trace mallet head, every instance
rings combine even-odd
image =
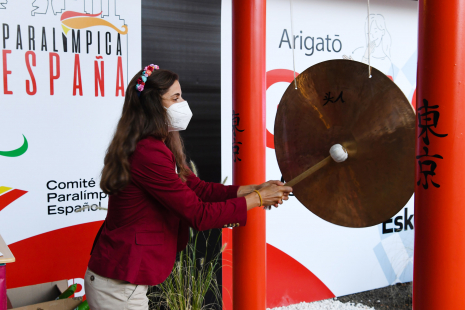
[[[348,153],[346,149],[341,145],[339,144],[334,144],[330,149],[330,154],[333,160],[338,163],[344,162],[348,157]]]

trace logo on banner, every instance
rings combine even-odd
[[[16,149],[7,151],[0,151],[0,156],[11,157],[18,157],[22,155],[27,151],[28,147],[28,142],[25,136],[23,135],[24,140],[22,146]]]
[[[0,130],[4,134],[0,141],[0,169],[3,177],[0,183],[0,233],[17,257],[17,263],[9,272],[8,280],[10,288],[71,278],[72,283],[83,287],[82,276],[88,263],[88,253],[69,241],[79,235],[80,244],[91,244],[105,216],[109,197],[99,189],[99,172],[110,134],[123,105],[126,89],[132,75],[140,69],[141,46],[140,41],[140,1],[103,0],[0,0]],[[47,273],[36,272],[27,268],[38,264],[46,267]],[[38,259],[29,253],[47,253]],[[85,295],[82,288],[74,296]]]
[[[10,187],[4,186],[0,186],[0,211],[2,210],[10,204],[21,197],[22,196],[28,192],[23,190],[18,189],[14,189]]]
[[[116,0],[105,2],[92,0],[88,1],[80,0],[64,0],[59,2],[46,1],[36,4],[32,2],[30,12],[33,21],[20,18],[2,21],[1,34],[3,72],[1,76],[3,80],[3,95],[10,95],[17,92],[25,92],[31,96],[36,95],[38,91],[54,95],[58,88],[58,81],[68,75],[68,83],[73,85],[60,85],[61,94],[77,96],[89,95],[84,92],[91,93],[97,97],[108,96],[108,87],[116,96],[124,97],[125,84],[128,80],[127,70],[128,60],[128,27],[116,12]],[[28,14],[27,6],[17,1],[12,2],[0,3],[0,11],[8,12],[8,16],[19,16]],[[82,78],[81,67],[93,68],[93,80],[88,78]],[[17,53],[24,53],[22,60],[25,64],[26,72],[20,72],[20,64],[17,60]],[[49,72],[40,72],[36,67],[37,63],[48,63]],[[25,83],[15,83],[12,79],[24,76]],[[44,88],[44,75],[48,75],[49,84]],[[111,74],[111,79],[105,79],[105,72],[116,72]],[[85,84],[94,86],[85,89]],[[74,54],[72,58],[68,54]]]
[[[71,11],[67,11],[62,14],[61,18],[63,30],[67,36],[70,28],[75,29],[82,29],[95,26],[107,26],[115,30],[120,34],[124,35],[128,33],[128,27],[125,25],[121,26],[125,29],[123,31],[119,29],[111,23],[98,17],[104,12],[102,11],[96,14],[88,14]]]

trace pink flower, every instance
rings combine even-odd
[[[137,86],[137,90],[140,91],[140,92],[144,90],[144,85],[142,84],[138,84]]]

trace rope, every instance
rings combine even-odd
[[[295,51],[294,53],[295,47],[295,40],[293,30],[293,26],[292,9],[292,0],[290,0],[290,13],[291,27],[292,47],[293,65],[294,81],[295,85],[295,89],[297,89],[296,79],[295,64]]]
[[[372,77],[371,72],[371,35],[370,37],[371,32],[370,12],[370,0],[367,0],[368,19],[367,21],[368,23],[368,77],[370,78]]]

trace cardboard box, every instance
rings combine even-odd
[[[71,298],[60,300],[46,302],[17,308],[13,308],[13,310],[72,310],[76,308],[82,301],[82,297],[77,297],[79,298]]]
[[[16,288],[7,290],[7,295],[9,303],[8,309],[17,310],[74,310],[82,301],[82,297],[76,298],[71,298],[59,300],[55,300],[58,296],[68,288],[68,280],[62,280],[60,281],[52,282]]]

